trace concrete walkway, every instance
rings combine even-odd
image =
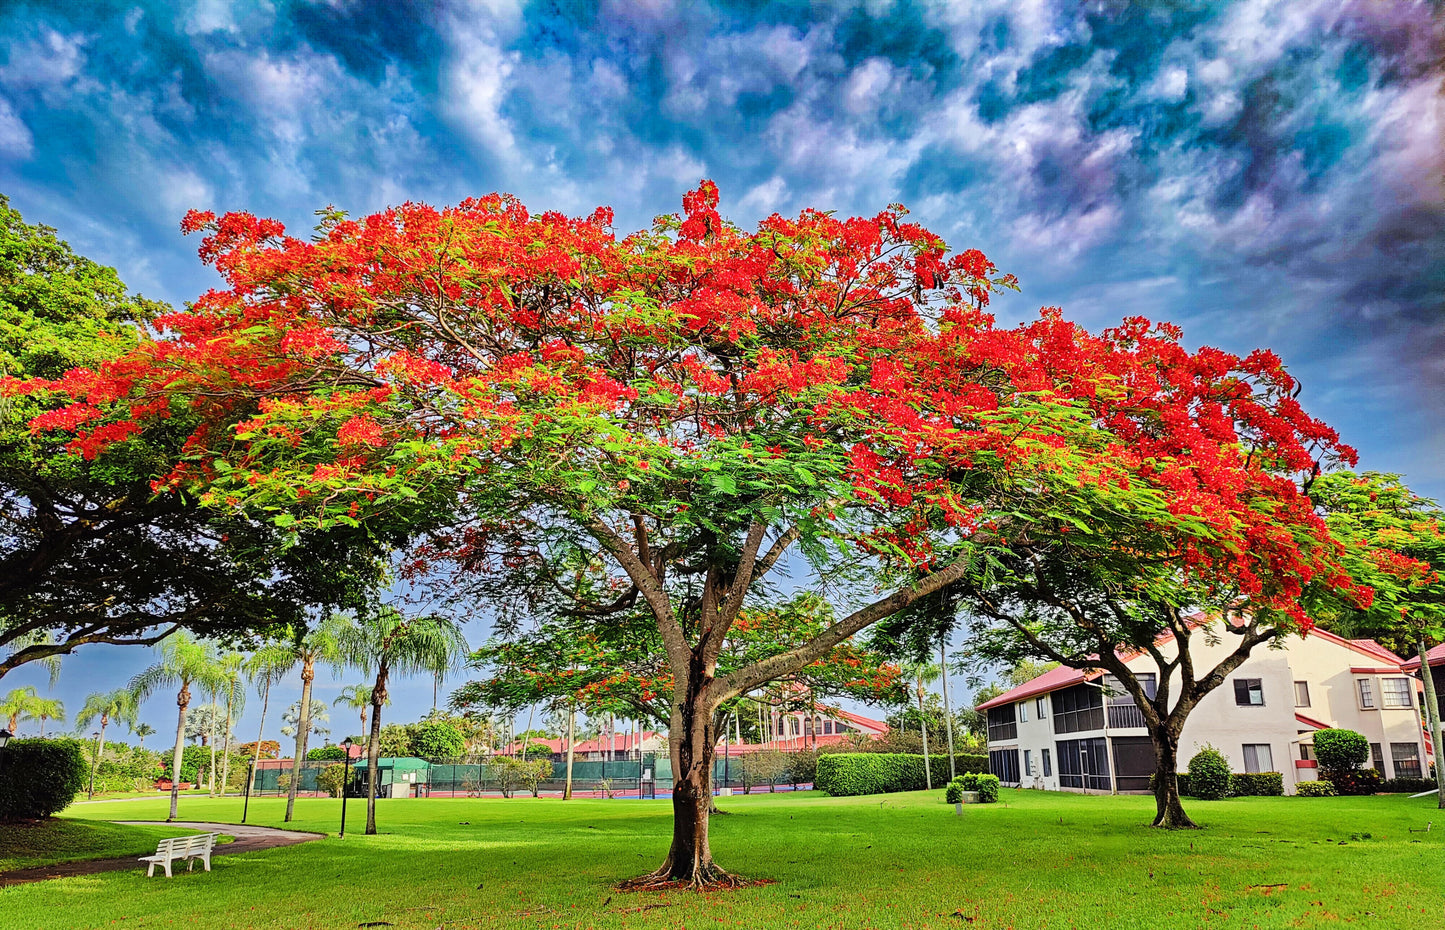
[[[168,826],[205,832],[214,832],[233,837],[233,843],[215,846],[212,857],[247,852],[252,852],[307,842],[324,838],[325,834],[276,829],[267,827],[209,822],[114,821],[123,825]],[[79,876],[131,869],[143,874],[146,865],[138,861],[138,856],[73,862],[0,872],[0,887],[58,878]],[[177,866],[176,877],[184,873],[184,867]],[[159,870],[155,878],[164,878]]]

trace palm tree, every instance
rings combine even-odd
[[[269,644],[260,648],[246,660],[244,668],[246,673],[257,686],[257,690],[263,701],[257,737],[249,777],[253,777],[260,758],[266,715],[269,703],[269,692],[274,685],[280,682],[294,662],[290,648],[277,644]]]
[[[364,735],[367,731],[367,718],[371,703],[372,686],[364,684],[347,685],[333,702],[333,706],[345,706],[359,713],[361,726],[360,733]],[[388,697],[385,703],[390,703]]]
[[[311,728],[309,719],[312,702],[311,694],[317,663],[340,666],[343,661],[340,637],[347,625],[344,618],[332,615],[313,628],[283,645],[289,657],[278,667],[283,675],[299,665],[302,683],[302,693],[300,701],[300,715],[295,732],[295,749],[284,822],[292,821],[299,782],[300,766],[305,757],[308,737]]]
[[[175,820],[178,815],[178,801],[187,712],[191,699],[191,684],[207,690],[220,690],[224,685],[224,673],[219,664],[215,648],[211,643],[195,639],[184,633],[177,633],[159,645],[161,660],[135,676],[129,686],[139,705],[163,685],[178,685],[177,699],[178,717],[173,757],[169,820]]]
[[[155,729],[149,725],[144,723],[132,724],[130,728],[132,733],[138,737],[139,748],[143,748],[145,738],[156,733]]]
[[[926,789],[931,790],[931,766],[929,753],[927,725],[924,710],[925,683],[930,683],[938,679],[940,671],[938,666],[924,662],[911,662],[904,666],[906,675],[914,679],[916,696],[920,718],[920,724],[925,770]]]
[[[225,724],[222,771],[219,795],[224,796],[229,775],[233,722],[236,716],[243,712],[245,703],[245,690],[244,683],[246,656],[238,652],[231,651],[221,657],[220,663],[225,679],[223,693],[225,705]]]
[[[93,798],[94,783],[103,751],[105,731],[112,717],[120,722],[133,723],[138,709],[134,696],[128,689],[117,689],[109,692],[98,692],[88,695],[75,720],[76,730],[83,730],[98,716],[100,721],[95,757],[92,768],[89,797]]]
[[[940,671],[947,736],[947,744],[949,757],[950,779],[957,777],[954,735],[954,721],[952,712],[947,671],[946,636],[940,638],[939,650],[940,660],[938,667]]]
[[[63,703],[57,699],[45,698],[37,698],[33,705],[31,713],[32,719],[37,719],[40,724],[39,738],[44,738],[46,721],[52,719],[58,722],[64,722],[65,714]]]
[[[37,704],[41,699],[33,686],[25,686],[10,691],[0,703],[0,715],[4,715],[8,720],[7,729],[13,734],[18,732],[20,720],[35,719],[35,712]]]
[[[372,714],[368,739],[367,820],[365,834],[376,834],[375,807],[382,708],[388,699],[387,687],[391,675],[437,674],[456,667],[469,650],[464,637],[456,622],[435,616],[406,617],[394,608],[386,607],[346,625],[342,632],[342,650],[347,664],[360,670],[376,671],[371,691]]]
[[[305,715],[311,734],[324,736],[329,734],[329,728],[322,725],[329,722],[329,715],[326,705],[321,701],[313,698],[309,709]],[[284,736],[295,736],[298,730],[302,715],[299,701],[292,704],[282,715],[283,725],[279,730]]]

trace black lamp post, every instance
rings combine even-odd
[[[341,787],[342,799],[342,808],[340,829],[338,836],[344,838],[345,828],[347,799],[349,791],[349,784],[352,772],[352,762],[350,754],[353,744],[352,738],[348,737],[340,744],[345,753],[345,774],[343,778]]]
[[[102,749],[100,741],[101,732],[97,731],[91,734],[96,741],[96,763],[92,765],[88,794],[88,799],[93,800],[94,792],[94,784],[95,772],[99,762]]]
[[[0,750],[3,750],[13,735],[8,729],[0,728]],[[0,752],[0,760],[3,760],[4,756],[3,752]]]

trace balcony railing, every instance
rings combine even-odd
[[[1112,704],[1107,707],[1108,719],[1109,728],[1144,728],[1146,724],[1141,710],[1135,704]]]

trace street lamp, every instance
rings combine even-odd
[[[98,730],[91,735],[96,741],[96,760],[92,768],[88,793],[88,799],[93,801],[95,772],[100,760],[102,749],[100,741],[101,734]]]
[[[346,815],[346,811],[349,783],[352,772],[351,750],[353,746],[353,741],[349,736],[340,744],[345,753],[345,773],[341,784],[342,802],[341,824],[338,836],[344,838]]]

